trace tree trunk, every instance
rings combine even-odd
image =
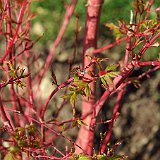
[[[96,49],[97,45],[97,35],[98,27],[100,16],[100,12],[103,1],[104,0],[88,0],[87,7],[87,14],[85,28],[84,40],[83,49],[83,68],[85,68],[90,62],[90,60],[85,56],[88,55],[93,56],[93,50]],[[76,144],[77,144],[82,147],[83,150],[87,152],[87,154],[91,155],[92,153],[93,144],[94,134],[94,129],[91,133],[93,134],[89,134],[89,130],[91,130],[90,125],[92,114],[90,114],[84,119],[84,123],[88,125],[86,126],[81,126],[76,142]],[[84,97],[82,100],[82,116],[87,114],[93,111],[93,107],[95,102],[95,84],[93,81],[90,85],[91,87],[92,93],[89,99]],[[80,148],[76,147],[76,153],[81,153],[83,152]],[[94,72],[94,66],[93,66],[86,70],[88,71],[89,70]]]

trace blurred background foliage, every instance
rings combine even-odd
[[[35,35],[42,35],[44,32],[44,35],[40,42],[43,44],[47,44],[48,40],[49,40],[53,41],[56,37],[61,25],[63,18],[62,18],[65,13],[65,9],[70,2],[70,0],[60,0],[56,1],[52,0],[41,0],[37,2],[33,2],[31,6],[32,12],[34,12],[36,16],[32,21],[33,25],[33,30],[32,30]],[[104,2],[102,10],[101,22],[100,22],[102,29],[104,28],[106,29],[103,24],[106,22],[117,22],[117,20],[125,20],[129,22],[130,12],[131,9],[133,9],[132,4],[132,0],[128,0],[118,1],[109,0],[104,0]],[[79,26],[83,28],[84,28],[86,12],[86,0],[79,0],[74,12],[75,13],[72,17],[69,25],[65,34],[65,38],[70,39],[70,38],[74,38],[73,33],[75,29],[75,24],[76,18],[75,14],[79,14]],[[101,35],[103,35],[101,31]]]
[[[66,8],[72,0],[39,0],[37,1],[33,1],[31,5],[31,9],[33,13],[35,16],[32,21],[32,26],[31,35],[32,39],[37,39],[37,37],[42,36],[42,37],[38,43],[39,46],[44,49],[45,48],[49,48],[55,39],[58,33],[60,28],[63,21],[63,17],[65,13]],[[109,29],[105,27],[104,23],[108,23],[112,22],[116,24],[118,24],[117,20],[121,20],[121,21],[125,20],[128,24],[129,23],[130,15],[130,11],[133,10],[133,0],[104,0],[104,4],[103,4],[100,22],[99,31],[99,40],[98,44],[99,46],[103,46],[108,44],[115,40],[114,36],[113,35]],[[76,24],[76,15],[80,16],[79,17],[79,27],[81,27],[81,31],[78,38],[79,42],[80,42],[78,48],[82,48],[82,44],[85,22],[87,0],[79,0],[77,4],[73,15],[65,33],[63,39],[62,44],[66,43],[65,44],[66,47],[74,49],[73,48],[73,46],[75,37],[74,33]],[[152,49],[148,51],[153,53],[151,54],[147,54],[145,55],[145,59],[152,58],[157,58],[158,53],[157,49]],[[155,0],[153,5],[152,8],[153,9],[159,6],[158,0]],[[124,51],[124,45],[126,45],[122,43],[117,50],[121,50],[123,47],[123,53]],[[156,14],[152,13],[150,18],[156,18]],[[62,52],[67,49],[62,47],[60,52]]]

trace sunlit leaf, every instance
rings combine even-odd
[[[108,85],[104,77],[102,77],[100,78],[102,83],[103,83],[104,87],[107,88],[108,86]]]
[[[81,95],[83,96],[86,96],[86,94],[84,90],[80,90],[76,93]]]
[[[119,66],[119,64],[113,64],[106,67],[107,72],[108,71],[112,71],[118,68]]]
[[[65,129],[64,123],[63,125],[60,125],[59,128],[62,133]]]
[[[15,71],[11,70],[10,75],[10,76],[14,78],[15,77],[16,77]]]
[[[113,86],[113,82],[111,78],[109,78],[111,77],[106,74],[104,77],[106,82],[107,82],[108,86]]]
[[[105,26],[112,30],[117,29],[118,29],[120,28],[113,23],[106,23]]]
[[[100,136],[101,142],[103,140],[104,136],[101,130],[100,132]]]
[[[93,160],[91,158],[85,155],[83,155],[79,157],[78,160]]]
[[[75,88],[73,87],[69,87],[69,91],[75,91]]]
[[[86,122],[85,124],[83,120],[79,119],[78,118],[77,122],[80,126],[84,125],[87,126],[87,125]]]
[[[72,77],[74,77],[74,81],[79,80],[79,76],[77,74],[73,74],[75,75]]]
[[[70,102],[73,107],[75,104],[76,96],[77,96],[75,92],[71,95],[70,100]]]
[[[108,160],[107,155],[105,154],[101,154],[103,155],[97,155],[97,160]]]
[[[15,70],[11,62],[9,60],[8,65],[11,71],[15,71]]]
[[[72,106],[72,110],[74,117],[76,114],[75,104],[76,98],[77,96],[75,92],[71,95],[70,100],[70,102]]]
[[[97,62],[101,62],[109,60],[109,58],[97,58]]]
[[[88,84],[85,89],[86,95],[88,97],[89,97],[91,93],[91,90]]]
[[[9,152],[5,155],[4,160],[14,160],[14,157],[12,153]]]
[[[20,148],[17,146],[11,146],[10,148],[9,146],[9,150],[11,153],[15,153],[19,152]]]
[[[114,78],[118,76],[120,72],[111,72],[107,73],[108,76]]]
[[[63,96],[61,97],[64,99],[70,98],[72,94],[70,93],[71,94],[66,94]]]
[[[143,39],[138,39],[137,42],[137,46],[141,44],[143,41]]]
[[[14,154],[10,152],[9,152],[5,155],[4,160],[22,160],[22,158],[19,154],[15,154],[14,152]]]
[[[77,126],[77,121],[76,120],[72,122],[72,127],[73,127]]]
[[[92,60],[92,56],[88,55],[85,56],[90,60]]]
[[[122,33],[120,31],[119,27],[117,26],[113,23],[106,23],[105,26],[109,28],[109,29],[113,31],[113,33],[117,40],[118,39],[121,37]]]
[[[81,88],[86,87],[86,82],[85,82],[82,80],[81,80],[77,79],[79,80],[74,80],[73,85],[78,86]]]
[[[155,42],[155,43],[150,46],[154,47],[159,47],[159,42]]]

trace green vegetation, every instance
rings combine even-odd
[[[44,32],[44,35],[40,42],[44,44],[46,44],[50,39],[51,41],[55,39],[61,25],[62,21],[63,21],[61,17],[65,14],[65,8],[70,1],[68,0],[60,0],[56,1],[50,0],[45,0],[38,2],[33,2],[31,8],[31,9],[36,15],[37,16],[32,20],[33,26],[32,32],[35,34],[31,36],[39,35],[37,36],[41,36]],[[101,24],[102,24],[108,21],[109,22],[116,22],[119,18],[119,20],[123,20],[124,19],[128,21],[129,20],[130,12],[131,8],[132,10],[132,1],[130,0],[120,1],[116,1],[116,3],[113,1],[108,0],[104,0],[104,4],[102,10],[102,15],[105,15],[101,17]],[[75,9],[75,14],[73,15],[70,23],[66,33],[65,32],[65,37],[70,37],[74,38],[73,34],[73,30],[75,29],[76,16],[74,15],[78,14],[80,18],[79,21],[79,26],[83,26],[82,27],[83,30],[85,19],[85,15],[86,9],[85,11],[84,7],[86,4],[86,0],[80,0],[77,5]],[[104,27],[105,28],[103,25],[102,28]]]

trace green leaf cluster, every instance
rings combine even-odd
[[[109,28],[109,29],[113,31],[113,35],[117,38],[115,39],[119,39],[122,35],[122,31],[121,33],[120,27],[119,27],[113,23],[106,23],[105,26]]]
[[[22,127],[17,127],[12,134],[12,136],[14,140],[16,143],[15,147],[16,145],[19,148],[26,148],[30,147],[37,148],[39,147],[40,139],[40,135],[38,131],[35,126],[36,125],[29,125],[24,128]]]
[[[5,155],[4,160],[22,160],[22,157],[17,153],[16,153],[9,152]]]
[[[79,77],[75,72],[74,76],[74,80],[72,84],[70,85],[69,90],[69,94],[64,95],[63,98],[70,98],[70,102],[72,106],[73,113],[74,117],[76,115],[75,104],[76,100],[78,95],[85,96],[87,96],[89,98],[90,93],[91,95],[91,90],[89,84],[86,82],[80,79]]]
[[[78,120],[77,118],[74,122],[73,120],[72,127],[79,126],[77,127],[81,126],[85,126],[83,125],[87,126],[88,125],[84,123],[84,121],[78,118]]]
[[[22,160],[22,152],[21,154],[22,150],[24,154],[28,155],[28,148],[39,148],[40,144],[40,134],[35,125],[26,125],[26,127],[19,127],[15,128],[15,129],[11,134],[12,138],[14,142],[14,145],[12,145],[9,147],[7,152],[4,158],[4,160]],[[22,149],[27,149],[26,151]]]
[[[119,74],[119,72],[117,71],[113,71],[118,68],[119,64],[113,64],[108,66],[107,66],[103,75],[100,75],[100,79],[102,83],[104,88],[108,88],[109,86],[113,86],[113,78],[117,77]]]
[[[4,69],[5,67],[9,68],[9,72],[8,70],[9,74],[9,77],[11,77],[13,81],[13,83],[17,84],[15,85],[22,88],[26,86],[24,82],[20,79],[25,78],[29,75],[24,74],[25,70],[26,69],[18,67],[15,69],[13,65],[9,60],[9,62],[5,62],[4,65]]]

